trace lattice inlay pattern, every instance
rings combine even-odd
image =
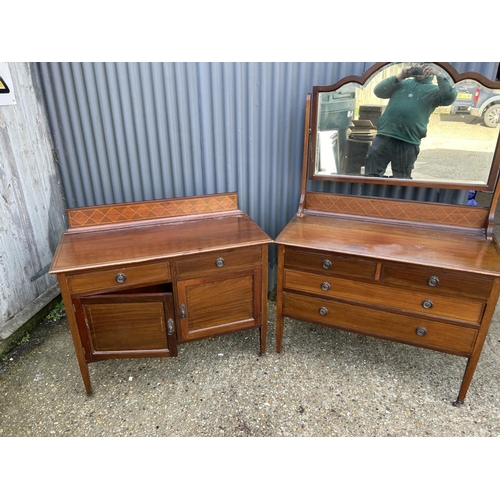
[[[138,203],[108,205],[71,209],[67,210],[69,225],[72,228],[100,225],[155,219],[230,211],[237,209],[237,196],[234,192],[229,194],[197,197],[178,198]]]
[[[338,213],[395,220],[410,221],[473,228],[481,228],[487,225],[488,210],[473,209],[459,205],[453,205],[425,204],[403,200],[393,200],[332,195],[333,194],[307,192],[305,209],[334,213]]]

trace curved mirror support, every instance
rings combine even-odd
[[[309,163],[309,175],[310,179],[348,182],[382,183],[488,191],[492,190],[498,174],[500,159],[499,147],[500,85],[474,73],[459,74],[447,63],[377,63],[361,77],[348,77],[329,87],[313,87],[311,145]]]

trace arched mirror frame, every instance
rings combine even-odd
[[[498,136],[492,159],[488,179],[485,184],[467,183],[442,182],[423,180],[368,177],[338,174],[330,176],[317,175],[315,171],[317,146],[319,105],[321,94],[335,91],[347,84],[354,83],[364,86],[377,72],[392,63],[388,62],[378,62],[371,67],[361,76],[352,75],[343,78],[336,83],[328,86],[313,86],[312,100],[310,104],[311,122],[307,159],[303,158],[308,164],[303,166],[308,170],[308,179],[330,182],[342,182],[397,185],[406,186],[469,190],[490,192],[494,191],[498,177],[500,166],[500,138]],[[479,73],[473,72],[458,73],[448,62],[436,62],[432,64],[441,68],[446,71],[455,84],[465,80],[474,80],[486,87],[493,89],[500,89],[500,82],[494,82]]]

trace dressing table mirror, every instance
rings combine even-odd
[[[347,77],[332,85],[315,87],[306,99],[302,180],[298,211],[275,240],[278,250],[277,316],[277,352],[281,352],[285,317],[464,357],[467,363],[455,405],[463,403],[479,359],[500,292],[500,262],[499,247],[493,231],[493,222],[499,194],[498,178],[500,158],[498,114],[491,108],[486,118],[476,109],[485,95],[500,93],[500,84],[474,72],[458,73],[449,63],[375,63],[364,75]],[[474,198],[479,191],[483,201],[478,204]]]

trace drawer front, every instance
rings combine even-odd
[[[177,279],[195,278],[203,275],[224,274],[228,271],[237,271],[244,269],[260,266],[262,257],[261,246],[243,248],[228,250],[222,250],[218,252],[202,253],[184,258],[175,261]]]
[[[170,267],[168,261],[157,263],[153,263],[130,266],[118,267],[105,270],[85,272],[68,276],[68,282],[72,294],[78,295],[131,288],[143,285],[150,285],[167,282],[171,280]]]
[[[375,261],[350,257],[341,256],[337,254],[307,252],[294,249],[286,248],[284,262],[286,268],[297,268],[330,276],[342,276],[352,278],[373,279],[376,271],[376,263]]]
[[[454,273],[437,269],[418,266],[410,266],[395,264],[383,264],[380,279],[381,282],[395,285],[406,288],[417,289],[453,295],[458,295],[486,300],[489,296],[493,283],[493,279],[487,277],[481,278],[465,273]]]
[[[375,334],[390,340],[397,340],[428,348],[446,351],[461,355],[467,355],[471,353],[478,329],[453,325],[426,318],[420,318],[368,308],[361,306],[284,292],[283,313],[288,316],[304,321],[318,323],[350,331]]]
[[[333,278],[286,269],[284,273],[284,289],[321,295],[327,298],[337,298],[379,306],[424,314],[431,316],[479,324],[481,320],[485,305],[482,301],[465,298],[439,295],[429,288],[429,293],[417,291],[405,292],[400,289],[374,283],[370,283],[351,281],[340,278]]]

